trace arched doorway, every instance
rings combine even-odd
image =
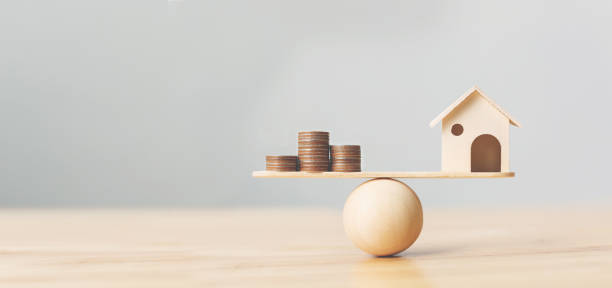
[[[475,138],[471,146],[471,172],[501,172],[501,146],[497,138],[489,134],[483,134]]]

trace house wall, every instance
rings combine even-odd
[[[480,135],[485,134],[490,134],[496,137],[500,143],[501,147],[501,172],[509,171],[509,120],[496,109],[475,90],[475,95],[471,95],[460,105],[442,120],[442,171],[455,172],[471,172],[471,145],[474,139]],[[462,135],[456,136],[451,133],[451,126],[457,123],[461,124],[464,129]]]

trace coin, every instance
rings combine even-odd
[[[331,171],[340,172],[361,172],[361,149],[359,145],[330,145],[330,151]]]
[[[300,171],[311,172],[323,172],[329,170],[329,132],[323,131],[302,131],[298,133],[298,159]]]
[[[294,155],[285,155],[275,156],[267,155],[266,158],[266,170],[271,171],[278,171],[282,172],[297,171],[298,163],[298,157]]]
[[[297,133],[299,134],[297,135],[325,135],[329,136],[329,132],[325,131],[301,131]]]
[[[360,145],[331,145],[331,148],[335,150],[360,150]]]

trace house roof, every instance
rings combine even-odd
[[[434,127],[439,122],[443,119],[456,108],[468,98],[476,92],[482,96],[488,103],[496,109],[509,120],[511,124],[517,127],[522,126],[513,118],[481,91],[477,86],[474,86],[467,91],[459,98],[453,103],[443,111],[434,119],[429,123],[430,127]]]

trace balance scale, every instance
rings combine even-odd
[[[515,173],[509,171],[509,125],[520,127],[520,124],[481,91],[477,86],[473,86],[430,122],[432,128],[442,122],[442,171],[428,172],[303,172],[255,171],[252,175],[256,178],[367,178],[371,179],[358,186],[348,197],[343,210],[344,225],[345,231],[354,244],[364,251],[377,256],[387,256],[399,253],[411,246],[418,237],[422,229],[423,217],[422,206],[415,192],[407,185],[395,178],[505,178],[514,177]]]

